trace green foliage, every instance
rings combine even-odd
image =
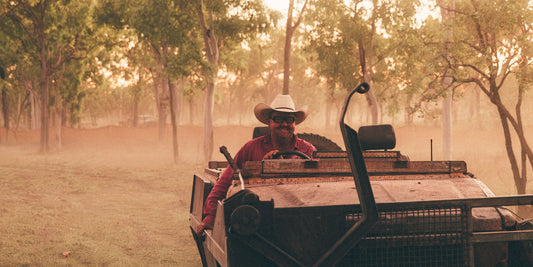
[[[183,94],[186,99],[199,98],[209,79],[204,76],[207,71],[220,71],[217,103],[231,102],[250,103],[271,99],[273,94],[279,92],[279,72],[283,59],[284,22],[281,13],[266,8],[261,0],[171,0],[151,1],[147,0],[17,1],[0,0],[0,63],[5,69],[12,102],[25,97],[27,84],[33,84],[33,93],[40,94],[40,61],[38,32],[34,27],[31,14],[44,7],[44,30],[51,87],[59,89],[61,106],[76,121],[81,117],[84,99],[91,97],[91,107],[97,107],[95,97],[103,97],[102,104],[112,106],[111,101],[130,101],[103,94],[100,89],[111,93],[116,86],[123,86],[123,95],[152,98],[153,75],[158,69],[166,78],[186,80]],[[527,91],[533,82],[533,43],[531,39],[532,11],[528,1],[455,1],[452,20],[442,20],[430,16],[420,22],[416,13],[424,1],[363,1],[317,0],[309,2],[303,26],[296,31],[291,63],[295,98],[310,96],[309,103],[325,97],[333,100],[343,97],[346,91],[363,80],[359,48],[373,44],[372,81],[376,96],[384,112],[392,115],[404,110],[415,112],[451,93],[440,85],[444,70],[449,66],[456,83],[478,79],[487,85],[492,81],[499,85],[512,76],[513,83],[508,82],[507,87]],[[201,3],[209,35],[214,36],[220,57],[217,66],[208,64],[197,12]],[[128,85],[115,85],[106,79],[125,79]],[[373,31],[372,22],[378,30]]]
[[[350,90],[357,84],[363,80],[360,49],[361,44],[366,53],[372,53],[372,65],[365,67],[372,69],[372,80],[378,101],[386,103],[390,106],[389,110],[397,111],[400,101],[409,106],[410,101],[402,100],[401,94],[407,92],[411,93],[424,87],[423,83],[426,76],[418,68],[425,65],[419,60],[425,51],[419,49],[423,46],[416,30],[414,17],[418,1],[384,1],[374,2],[378,5],[368,5],[369,1],[336,1],[314,1],[308,12],[307,24],[314,25],[308,35],[310,36],[306,49],[313,57],[317,73],[328,81],[329,96],[335,96],[339,90],[344,91]],[[378,28],[374,33],[373,26]]]

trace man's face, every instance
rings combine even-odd
[[[271,130],[273,137],[290,138],[293,136],[295,128],[295,118],[294,114],[274,111],[271,116],[269,126]]]

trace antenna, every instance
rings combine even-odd
[[[430,139],[430,147],[431,161],[433,161],[433,141],[434,140]]]

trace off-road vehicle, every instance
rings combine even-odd
[[[466,162],[460,161],[412,161],[400,152],[394,150],[396,139],[391,125],[362,126],[357,131],[346,124],[344,119],[349,102],[354,92],[365,93],[369,87],[364,82],[349,94],[345,102],[340,124],[345,150],[330,151],[318,150],[313,158],[291,159],[276,159],[245,163],[243,168],[238,171],[228,197],[218,205],[213,229],[197,236],[195,229],[201,221],[204,202],[212,187],[228,162],[210,162],[204,173],[194,175],[190,213],[190,226],[204,266],[510,266],[532,266],[531,256],[533,235],[531,221],[520,218],[506,207],[533,204],[533,195],[497,197],[479,180],[467,170]]]

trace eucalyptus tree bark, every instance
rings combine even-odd
[[[528,49],[530,42],[526,36],[531,36],[531,17],[528,10],[523,8],[511,9],[502,9],[498,12],[499,17],[488,11],[495,10],[493,5],[506,4],[497,2],[486,6],[484,1],[473,1],[474,5],[469,5],[468,9],[462,10],[453,9],[455,18],[461,18],[461,24],[454,24],[454,32],[462,32],[463,40],[456,40],[453,44],[455,51],[453,61],[448,61],[449,66],[459,73],[472,72],[466,77],[453,77],[460,83],[474,83],[481,92],[483,92],[497,109],[504,136],[505,146],[517,193],[521,194],[526,192],[527,184],[527,173],[525,169],[533,167],[533,152],[526,138],[522,122],[521,107],[523,95],[520,91],[527,86],[527,81],[518,79],[519,83],[514,115],[502,100],[501,90],[507,78],[514,74],[516,78],[532,76],[527,70],[520,68],[531,61],[532,53]],[[501,53],[501,51],[520,51],[515,53]],[[528,210],[520,206],[519,211]],[[517,69],[516,63],[522,63]],[[518,139],[519,147],[514,143]],[[518,19],[522,23],[515,23]],[[475,59],[470,55],[477,55]],[[519,148],[518,153],[514,152]],[[464,23],[465,19],[469,23]],[[517,88],[513,84],[512,88]],[[510,103],[507,98],[506,103]]]
[[[372,124],[378,124],[378,109],[377,100],[375,96],[372,80],[372,73],[371,68],[373,60],[372,49],[373,51],[373,41],[370,42],[370,46],[368,50],[369,51],[368,62],[369,67],[367,67],[365,47],[363,42],[361,38],[359,42],[360,62],[364,81],[370,85],[370,89],[365,95],[368,104],[370,108],[370,112],[371,116]],[[373,40],[373,38],[370,39]]]
[[[174,163],[178,163],[179,153],[178,140],[177,133],[176,110],[175,106],[176,94],[176,84],[174,83],[169,79],[169,83],[168,84],[169,88],[170,104],[171,122],[172,128],[173,153]]]
[[[520,171],[518,160],[515,154],[513,146],[513,140],[511,136],[511,129],[513,129],[520,144],[520,151],[522,166],[522,168],[527,168],[526,164],[529,160],[529,166],[533,168],[533,152],[528,143],[522,126],[521,113],[516,113],[519,115],[515,118],[502,101],[499,90],[500,88],[495,81],[496,79],[491,76],[489,83],[489,88],[485,87],[483,83],[478,79],[472,79],[484,93],[488,96],[490,100],[497,108],[504,135],[505,145],[515,184],[516,189],[518,194],[523,194],[526,192],[527,184],[527,178],[525,170]],[[519,93],[516,107],[514,108],[520,109],[523,94]],[[529,210],[527,207],[519,207],[519,211]]]
[[[41,104],[42,102],[41,111],[41,118],[40,151],[43,152],[48,152],[50,147],[49,146],[49,76],[47,75],[48,69],[47,62],[46,49],[44,43],[44,32],[39,34],[39,39],[42,41],[40,50],[41,72],[40,76],[41,94]]]
[[[286,33],[284,52],[284,74],[282,94],[289,95],[290,79],[290,61],[292,42],[292,38],[296,29],[302,21],[303,14],[305,11],[308,1],[308,0],[305,1],[297,19],[293,25],[293,20],[294,0],[289,0],[289,7],[287,16]]]
[[[442,117],[443,151],[443,160],[452,160],[452,147],[453,139],[452,135],[453,123],[452,119],[453,103],[453,94],[450,92],[442,101]],[[448,87],[451,82],[451,78],[446,76],[443,82],[443,87]]]
[[[453,105],[453,96],[452,92],[448,92],[447,96],[442,100],[442,109],[443,151],[443,160],[452,160],[452,130],[453,124],[452,119]],[[444,57],[450,62],[451,54],[448,48],[449,43],[453,38],[453,31],[450,29],[446,34],[444,41],[445,45]],[[451,71],[447,66],[443,71],[444,73],[441,85],[444,88],[450,88],[453,82],[453,78],[447,73]],[[452,13],[447,10],[453,9],[454,5],[453,1],[447,5],[450,7],[441,10],[441,15],[443,22],[448,21],[452,19]],[[439,4],[443,4],[441,0],[439,0]]]
[[[1,89],[2,107],[3,118],[4,122],[5,134],[5,138],[4,142],[6,143],[8,142],[9,122],[9,114],[7,94],[7,87],[2,84],[0,84]],[[1,142],[3,140],[0,140],[0,144]]]
[[[373,72],[372,69],[374,57],[373,58],[374,44],[374,37],[376,34],[376,29],[375,16],[376,15],[372,14],[371,21],[371,29],[368,47],[364,44],[363,38],[359,38],[358,45],[359,51],[359,55],[360,63],[364,81],[370,85],[370,89],[365,95],[368,104],[370,109],[372,124],[377,124],[378,122],[379,113],[377,101],[375,94],[375,90],[372,81],[372,76]],[[373,0],[374,7],[376,7],[378,4],[376,0]],[[375,12],[375,8],[372,10]]]
[[[326,96],[326,102],[325,123],[325,128],[327,129],[331,129],[332,125],[331,124],[331,110],[333,109],[334,93],[334,89],[335,85],[332,77],[327,77],[326,82],[326,87],[328,88]]]
[[[132,102],[133,120],[133,125],[135,128],[138,124],[139,110],[139,103],[141,99],[142,95],[142,93],[144,90],[143,85],[144,87],[144,72],[139,69],[138,74],[138,78],[136,84],[132,88],[132,96],[133,104]],[[158,102],[157,100],[156,103]]]
[[[214,101],[214,94],[217,78],[219,54],[218,39],[214,31],[207,28],[205,17],[203,11],[203,2],[197,6],[197,14],[203,39],[204,40],[205,54],[210,65],[210,67],[206,70],[206,89],[204,107],[204,160],[208,161],[211,159],[213,151],[213,123]]]
[[[158,130],[159,140],[163,140],[166,128],[167,108],[169,105],[169,76],[164,74],[165,70],[165,65],[164,67],[162,52],[165,48],[161,48],[157,45],[151,43],[152,50],[157,62],[155,68],[150,70],[154,81],[154,90],[155,94],[159,120],[158,123]]]
[[[516,111],[517,109],[516,118],[513,115],[507,108],[501,99],[500,90],[502,85],[501,80],[499,84],[496,80],[501,78],[495,73],[497,73],[497,69],[493,68],[486,77],[488,77],[488,87],[486,87],[481,80],[474,78],[468,81],[476,83],[483,93],[488,96],[490,100],[497,108],[504,133],[504,138],[506,149],[514,180],[516,189],[518,194],[523,194],[526,192],[527,184],[527,174],[525,170],[520,171],[520,167],[513,146],[513,140],[511,136],[511,129],[513,129],[520,144],[520,152],[522,165],[522,169],[527,168],[526,162],[529,162],[529,166],[533,168],[533,152],[527,141],[523,127],[520,109],[522,101],[523,93],[518,93],[517,103],[515,107]],[[519,207],[519,211],[530,210],[524,207]]]
[[[61,52],[58,53],[54,64],[50,63],[50,49],[47,38],[47,29],[45,29],[45,20],[46,10],[50,3],[50,2],[42,0],[32,4],[31,3],[20,0],[17,3],[17,8],[19,8],[28,16],[26,17],[18,16],[13,14],[11,17],[23,28],[30,38],[30,41],[36,46],[40,65],[40,75],[41,99],[41,120],[40,143],[40,151],[46,153],[50,150],[49,139],[50,116],[49,109],[49,84],[50,78],[55,69],[60,65],[62,61]]]
[[[40,127],[39,119],[40,115],[39,111],[40,111],[39,105],[38,96],[33,88],[33,84],[31,80],[27,77],[25,76],[23,79],[24,88],[29,96],[29,104],[30,112],[29,116],[30,124],[30,129],[34,130]]]
[[[0,83],[0,87],[2,103],[2,112],[4,121],[5,133],[5,143],[7,143],[8,139],[9,123],[8,108],[7,93],[7,89],[5,85],[1,82]],[[3,81],[5,78],[5,74],[4,70],[0,65],[0,77]],[[1,137],[0,139],[0,143],[2,143]]]
[[[63,125],[62,116],[62,99],[60,93],[60,88],[62,84],[63,79],[65,70],[65,64],[64,61],[61,65],[61,69],[59,77],[55,80],[54,86],[55,102],[55,108],[54,106],[55,111],[55,115],[56,121],[55,119],[56,127],[56,147],[57,151],[62,151],[62,123]]]
[[[517,102],[515,106],[515,111],[517,118],[519,131],[524,133],[521,108],[523,101],[524,93],[527,89],[526,83],[527,78],[523,76],[519,79],[518,90],[518,97]],[[522,145],[520,150],[521,161],[521,165],[522,171],[520,175],[522,181],[524,181],[523,187],[524,189],[524,195],[526,190],[525,190],[527,183],[527,151]],[[521,72],[526,72],[528,67],[528,59],[522,59],[519,66]],[[532,207],[526,206],[530,208]]]

